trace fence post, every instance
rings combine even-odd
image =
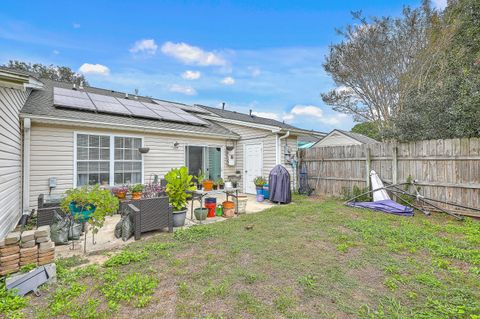
[[[397,145],[398,144],[394,143],[392,149],[392,182],[393,184],[397,184],[398,182],[398,165],[397,167],[398,159],[398,150]]]
[[[370,180],[371,162],[371,151],[369,147],[367,145],[366,148],[366,186],[369,191],[370,189]]]

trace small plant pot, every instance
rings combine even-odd
[[[183,209],[185,210],[178,211],[174,211],[173,214],[173,226],[176,227],[181,227],[185,225],[185,221],[186,217],[187,209]]]
[[[116,195],[118,199],[123,200],[127,197],[126,196],[127,192],[119,192],[114,195]]]
[[[200,183],[196,185],[197,189],[198,190],[202,190],[202,184]]]
[[[218,186],[220,190],[222,190],[226,187],[224,185],[220,185]]]
[[[212,186],[213,190],[217,190],[218,189],[218,185],[215,184]]]
[[[203,181],[203,187],[205,191],[211,191],[213,187],[214,184],[213,181],[207,180],[205,181]]]
[[[200,221],[202,221],[206,219],[207,218],[208,210],[207,208],[196,208],[194,211],[195,218]]]
[[[232,186],[233,188],[237,188],[238,186],[238,182],[232,182]]]
[[[132,200],[140,200],[142,196],[143,192],[132,192]]]

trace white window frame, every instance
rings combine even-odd
[[[138,135],[116,134],[111,134],[103,133],[92,131],[74,131],[74,141],[73,146],[74,150],[73,159],[73,188],[77,188],[77,135],[82,134],[88,135],[105,136],[109,136],[110,140],[110,149],[109,182],[109,186],[111,187],[115,186],[114,181],[114,176],[115,154],[115,137],[140,138],[142,147],[144,147],[144,137]],[[144,162],[144,156],[142,153],[142,157],[141,161],[142,163],[141,176],[141,183],[144,184],[144,171],[145,167]]]

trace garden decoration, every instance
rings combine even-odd
[[[190,195],[186,192],[191,192],[195,190],[195,187],[192,180],[193,176],[188,174],[188,167],[181,167],[170,170],[165,176],[165,180],[167,181],[166,192],[170,202],[173,208],[173,221],[174,227],[179,227],[184,225],[187,211],[187,200]]]
[[[257,195],[263,195],[263,187],[267,182],[265,178],[261,176],[257,176],[254,180],[254,183],[256,187],[257,193]]]

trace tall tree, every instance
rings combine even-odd
[[[379,141],[383,140],[379,130],[379,126],[377,123],[371,122],[361,122],[363,123],[359,123],[352,127],[351,132],[356,133],[358,133],[369,137]]]
[[[82,83],[85,85],[89,85],[83,74],[79,74],[75,72],[70,68],[65,66],[45,65],[38,63],[31,63],[15,60],[11,60],[4,66],[14,69],[33,73],[43,78],[47,78],[52,80],[73,83],[79,85]]]
[[[426,32],[432,13],[428,0],[425,0],[421,8],[413,9],[405,6],[402,16],[398,18],[387,17],[367,19],[362,16],[361,12],[352,12],[355,24],[347,26],[346,30],[337,32],[344,37],[342,42],[332,45],[324,66],[325,71],[330,75],[336,84],[336,88],[328,92],[322,94],[322,99],[335,110],[347,114],[353,115],[355,120],[374,122],[388,126],[392,118],[399,112],[399,101],[402,94],[402,86],[400,79],[410,68],[417,53],[426,47]]]
[[[434,21],[429,32],[429,44],[417,57],[416,66],[409,71],[402,80],[409,89],[406,93],[403,102],[404,111],[396,117],[391,135],[404,140],[450,138],[459,137],[480,136],[480,2],[476,0],[458,0],[450,1],[443,15]]]

